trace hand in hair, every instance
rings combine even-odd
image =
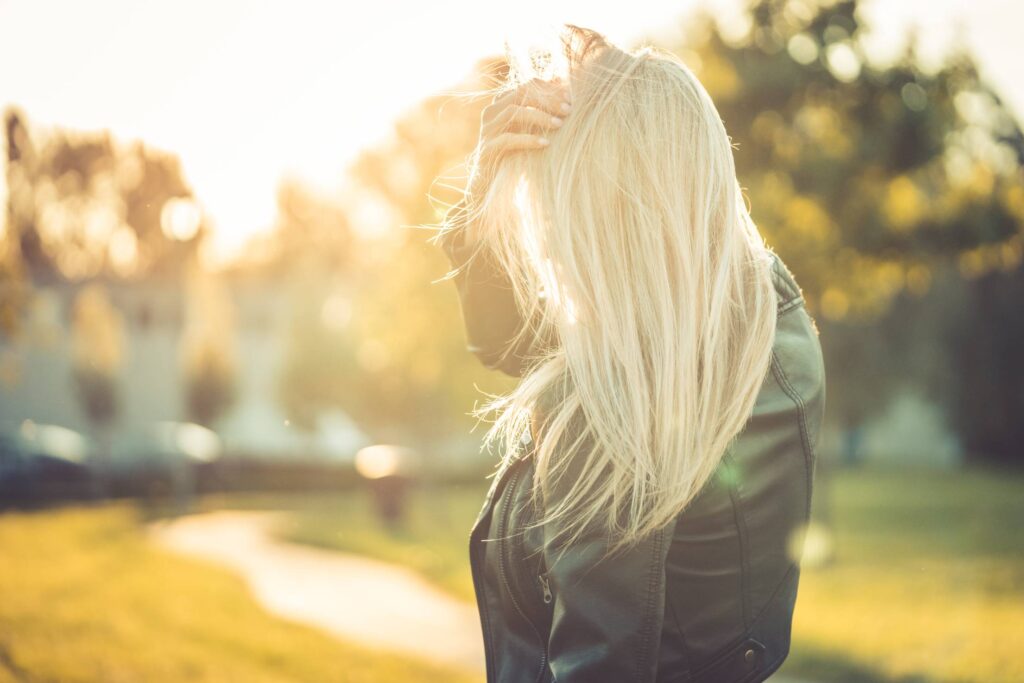
[[[497,95],[481,114],[481,126],[468,186],[468,194],[470,198],[482,196],[486,191],[496,165],[506,155],[515,152],[542,149],[549,144],[548,131],[557,130],[562,124],[562,118],[571,111],[570,95],[565,85],[559,80],[546,81],[539,79],[533,79]]]

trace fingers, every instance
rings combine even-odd
[[[544,111],[520,105],[512,104],[503,109],[489,124],[495,133],[505,132],[542,134],[546,131],[559,128],[563,123],[563,119],[557,116],[553,116]]]
[[[540,135],[525,133],[502,133],[490,139],[479,148],[477,160],[480,168],[484,170],[491,169],[504,157],[517,152],[541,150],[549,146],[550,142],[548,138]]]
[[[567,88],[559,82],[547,81],[534,79],[525,83],[514,91],[513,101],[519,105],[531,107],[544,111],[553,116],[564,116],[571,111],[571,105],[570,96]]]
[[[571,97],[567,87],[560,80],[548,81],[537,79],[533,79],[513,89],[500,94],[493,100],[492,105],[497,110],[507,106],[517,104],[521,106],[532,107],[547,112],[549,115],[563,117],[571,111]]]
[[[550,143],[549,139],[543,136],[527,133],[502,133],[481,143],[476,152],[475,166],[472,172],[468,187],[470,195],[481,195],[489,182],[495,169],[503,157],[519,152],[540,150],[546,148]]]
[[[534,79],[497,97],[483,110],[481,132],[477,150],[477,170],[473,174],[477,181],[487,176],[488,170],[504,156],[516,152],[545,149],[550,143],[547,135],[561,127],[565,116],[571,109],[566,88],[560,83]]]
[[[550,144],[549,139],[544,136],[526,133],[503,133],[490,140],[485,146],[485,153],[492,158],[499,158],[510,152],[518,151],[543,149]]]

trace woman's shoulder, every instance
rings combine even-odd
[[[778,316],[769,373],[755,408],[755,413],[766,406],[777,406],[779,401],[795,403],[799,413],[803,431],[814,441],[823,416],[826,379],[823,355],[817,324],[806,307],[803,294],[792,273],[779,256],[773,254],[773,278],[778,296]]]
[[[771,262],[772,279],[778,299],[778,310],[780,315],[804,303],[802,291],[794,276],[780,256],[773,251],[769,251]]]

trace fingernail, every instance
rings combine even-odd
[[[547,138],[542,137],[538,139],[538,143],[542,146],[548,146],[550,141]]]
[[[555,126],[561,126],[563,122],[562,118],[556,117],[552,117],[552,124]]]
[[[561,105],[561,111],[565,113],[567,113],[571,110],[571,106],[568,102],[563,102]]]

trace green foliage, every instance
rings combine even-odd
[[[450,266],[439,248],[426,242],[433,232],[419,226],[435,224],[442,218],[442,211],[459,197],[456,188],[447,185],[448,179],[458,187],[464,179],[464,161],[475,146],[480,112],[487,98],[463,96],[430,97],[398,121],[392,141],[362,155],[352,171],[358,184],[392,208],[399,224],[392,234],[373,241],[374,255],[362,264],[354,318],[360,343],[359,386],[375,409],[432,436],[464,431],[474,423],[466,415],[475,402],[485,398],[484,393],[500,393],[511,386],[510,379],[485,370],[466,350],[462,319],[453,285],[439,280]],[[465,92],[479,91],[490,83],[500,65],[491,59],[480,62],[477,71],[462,87]]]
[[[302,267],[295,287],[305,294],[296,299],[291,352],[281,391],[297,420],[308,421],[319,408],[334,405],[342,407],[371,432],[404,438],[445,438],[454,433],[465,433],[474,423],[467,415],[474,402],[483,399],[482,391],[496,393],[510,386],[510,381],[486,370],[466,351],[457,296],[451,283],[439,282],[450,266],[439,248],[426,242],[433,232],[417,226],[439,222],[444,203],[454,203],[457,193],[450,187],[434,184],[435,178],[453,176],[475,144],[482,99],[456,96],[429,98],[406,114],[396,125],[393,137],[385,143],[362,154],[352,169],[355,198],[347,210],[356,214],[364,206],[384,205],[391,219],[353,241],[351,257],[340,269]],[[466,90],[479,89],[487,77],[476,74],[465,84]],[[480,67],[486,74],[490,62]]]
[[[735,144],[738,176],[748,191],[754,217],[766,238],[794,270],[814,311],[830,319],[872,319],[885,312],[896,294],[906,290],[919,295],[928,289],[934,268],[959,261],[967,274],[1019,265],[1024,244],[1024,191],[1020,183],[1024,141],[1019,126],[997,96],[985,86],[968,54],[954,55],[935,73],[922,69],[911,45],[896,64],[878,66],[869,60],[861,44],[862,27],[854,0],[820,4],[791,0],[759,0],[751,5],[752,26],[745,38],[730,44],[707,19],[691,34],[697,38],[678,48],[689,58],[716,103]]]
[[[937,70],[922,69],[912,44],[893,65],[869,61],[860,40],[864,31],[854,1],[761,0],[750,5],[751,27],[745,36],[728,40],[709,18],[692,20],[690,38],[669,47],[690,63],[710,92],[735,143],[737,171],[761,231],[796,274],[821,329],[830,376],[830,419],[853,426],[887,406],[886,398],[903,384],[915,384],[946,398],[969,448],[1020,452],[1014,407],[1000,413],[999,444],[970,436],[991,432],[993,425],[968,408],[977,392],[1011,403],[1024,374],[986,355],[985,387],[949,372],[961,366],[947,339],[979,329],[994,336],[987,349],[1008,349],[1009,328],[998,325],[1007,308],[956,333],[952,323],[968,324],[936,290],[938,281],[956,277],[943,291],[966,303],[973,281],[987,273],[1020,270],[1024,248],[1024,186],[1021,182],[1024,134],[998,96],[981,80],[969,55],[955,54]],[[298,413],[311,413],[325,405],[341,405],[367,426],[384,429],[397,423],[422,436],[461,432],[473,424],[465,414],[489,393],[502,393],[515,381],[483,369],[465,349],[457,298],[450,283],[437,282],[449,266],[440,250],[426,242],[431,232],[413,227],[437,222],[461,185],[485,97],[444,96],[427,99],[398,121],[392,139],[364,153],[351,171],[360,199],[388,207],[397,226],[388,232],[355,237],[341,284],[324,275],[313,307],[303,313],[285,393]],[[484,60],[462,90],[480,91],[502,73],[502,60]],[[350,323],[334,330],[323,324],[323,306],[340,296],[346,302]],[[908,329],[919,324],[936,333],[931,336]]]
[[[1020,388],[1024,375],[1015,359],[1013,308],[994,303],[1012,298],[1011,291],[985,285],[987,305],[976,306],[981,294],[974,280],[988,273],[1020,272],[1024,249],[1024,134],[1008,108],[980,77],[969,54],[953,54],[935,71],[921,67],[911,38],[903,55],[890,65],[872,62],[862,45],[863,27],[854,1],[757,0],[750,5],[751,25],[746,35],[728,41],[708,17],[694,24],[690,40],[674,48],[691,64],[711,94],[734,141],[737,171],[762,234],[793,270],[820,325],[830,384],[829,419],[853,428],[886,406],[891,392],[911,386],[932,394],[949,412],[969,452],[1020,458]],[[974,306],[963,316],[957,306]]]
[[[970,451],[1006,461],[1020,462],[1024,457],[1024,338],[1024,315],[1021,310],[1024,299],[1024,267],[1008,272],[992,272],[970,281],[948,334],[948,368],[955,380],[950,403],[952,419]]]

